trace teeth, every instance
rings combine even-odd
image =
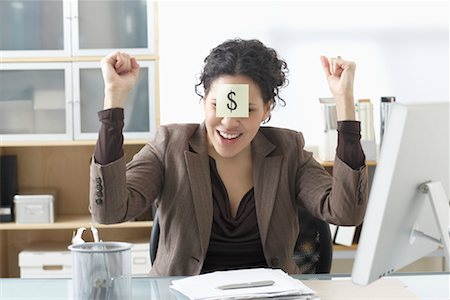
[[[236,138],[241,134],[231,134],[220,131],[219,132],[219,133],[223,138],[228,139],[232,139]]]

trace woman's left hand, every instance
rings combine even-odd
[[[330,90],[332,93],[336,103],[337,115],[339,121],[344,120],[355,120],[355,114],[353,90],[354,77],[356,66],[355,62],[345,60],[339,57],[335,58],[328,58],[321,55],[320,59],[327,78]]]

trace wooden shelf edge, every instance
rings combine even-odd
[[[333,251],[355,251],[357,248],[358,244],[353,244],[350,246],[343,245],[337,244],[333,244]]]
[[[52,146],[92,146],[96,144],[96,140],[68,140],[66,141],[63,140],[59,141],[0,141],[0,147],[31,147]],[[129,139],[124,140],[124,145],[137,145],[144,144],[148,143],[148,140],[142,139],[135,139],[137,140]]]
[[[7,223],[0,223],[0,231],[3,230],[47,230],[70,229],[76,229],[82,227],[88,228],[92,222],[91,216],[87,215],[61,215],[56,217],[55,223],[26,224],[18,224],[13,222]],[[96,228],[138,228],[153,227],[153,221],[131,221],[127,222],[107,225],[103,224],[93,223]]]
[[[0,63],[36,63],[43,62],[47,63],[58,62],[69,62],[92,61],[96,61],[100,62],[100,60],[105,56],[50,56],[46,57],[0,57]],[[140,60],[159,61],[159,55],[143,54],[134,55],[138,61]]]
[[[316,160],[324,167],[333,167],[334,165],[334,161],[323,161],[315,157]],[[377,165],[377,161],[366,161],[366,165],[369,166],[375,166]]]

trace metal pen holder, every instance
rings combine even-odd
[[[73,256],[73,285],[74,299],[110,300],[131,299],[132,290],[131,287],[132,272],[131,267],[131,244],[122,242],[91,242],[87,243],[79,244],[69,246]]]

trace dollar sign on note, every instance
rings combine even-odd
[[[227,103],[227,107],[230,111],[231,114],[237,107],[237,103],[232,99],[232,95],[236,95],[234,91],[233,93],[232,89],[228,94],[227,97],[230,102],[231,103]]]

